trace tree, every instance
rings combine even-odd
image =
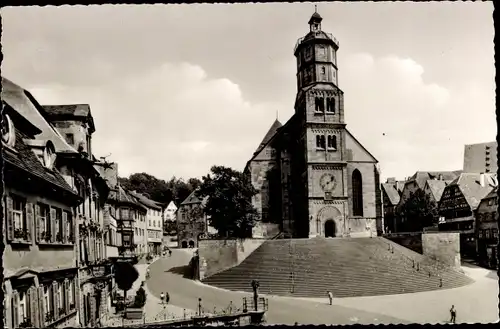
[[[213,166],[209,174],[203,177],[197,196],[201,199],[208,197],[204,210],[208,217],[210,225],[214,227],[222,237],[234,237],[243,238],[251,236],[251,231],[257,219],[257,211],[252,204],[251,199],[257,192],[251,183],[248,177],[241,172],[222,166]]]
[[[131,289],[134,283],[140,275],[137,270],[134,266],[129,263],[123,262],[119,262],[114,265],[115,269],[115,273],[120,274],[115,276],[115,281],[118,288],[124,291],[125,315],[126,317],[126,305],[127,291]]]
[[[196,178],[189,178],[187,182],[182,179],[177,179],[176,177],[172,177],[168,182],[157,178],[149,174],[142,172],[144,173],[134,173],[127,178],[119,177],[118,180],[121,186],[127,190],[133,190],[144,195],[153,200],[166,205],[172,201],[176,202],[177,204],[181,202],[201,184],[200,180]]]
[[[431,199],[429,195],[420,189],[414,193],[410,193],[409,197],[396,211],[396,215],[402,219],[402,225],[401,230],[409,232],[415,232],[422,231],[424,227],[432,226],[437,224],[436,220],[438,217],[437,205],[435,201]]]

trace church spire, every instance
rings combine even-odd
[[[313,32],[321,31],[321,24],[322,18],[317,11],[317,5],[315,5],[315,11],[311,17],[308,23],[310,26],[310,31]]]

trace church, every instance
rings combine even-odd
[[[273,229],[278,229],[284,237],[305,238],[318,236],[327,237],[370,237],[382,233],[382,205],[378,161],[353,135],[346,127],[344,116],[344,94],[338,85],[337,52],[340,46],[335,38],[321,29],[322,18],[316,11],[308,22],[310,29],[308,33],[297,41],[294,51],[297,62],[297,91],[294,115],[283,125],[276,119],[255,152],[246,165],[245,172],[258,192],[251,201],[260,214],[260,221],[256,226],[263,237],[270,237]]]

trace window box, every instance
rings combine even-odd
[[[48,324],[53,322],[54,320],[54,315],[53,311],[50,311],[45,314],[45,322],[48,323]]]
[[[18,328],[32,328],[33,326],[31,320],[28,318],[24,318],[22,322],[18,325]]]

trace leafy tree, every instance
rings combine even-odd
[[[423,190],[419,189],[415,193],[411,193],[409,197],[401,206],[396,209],[396,214],[402,221],[402,225],[401,230],[409,232],[415,232],[422,231],[424,227],[432,226],[437,224],[438,212],[436,202],[429,197]]]
[[[134,190],[144,195],[153,200],[166,205],[172,201],[178,204],[184,200],[197,187],[202,183],[198,178],[191,178],[186,182],[182,179],[177,179],[176,177],[172,177],[168,182],[165,181],[143,172],[144,173],[135,173],[126,178],[120,176],[118,180],[121,186],[128,190]]]
[[[115,273],[119,273],[119,275],[115,275],[115,281],[118,288],[124,291],[124,301],[126,306],[127,291],[131,289],[134,283],[140,275],[137,270],[134,266],[129,263],[123,262],[119,262],[114,265],[115,269]],[[126,307],[125,312],[126,314]]]
[[[208,199],[204,210],[208,217],[210,225],[214,227],[222,237],[237,237],[242,238],[251,236],[251,231],[257,219],[257,211],[251,203],[251,199],[257,192],[251,183],[248,177],[241,172],[222,166],[213,166],[210,173],[204,177],[197,193],[197,197],[204,199],[208,195]]]

